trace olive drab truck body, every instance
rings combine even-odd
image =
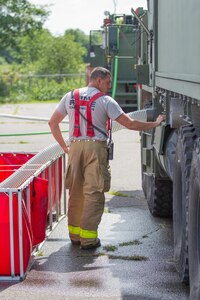
[[[154,119],[160,112],[166,114],[166,120],[159,128],[141,133],[141,150],[142,184],[145,195],[147,199],[150,212],[155,216],[162,217],[173,217],[174,255],[175,264],[182,281],[190,284],[190,300],[200,299],[200,195],[200,54],[200,36],[199,32],[200,24],[199,14],[200,10],[200,4],[199,0],[188,1],[184,0],[148,0],[147,5],[147,11],[139,18],[138,33],[140,37],[137,47],[138,51],[138,63],[136,67],[136,72],[138,91],[138,105],[139,109],[151,110]],[[137,13],[132,10],[133,16]]]

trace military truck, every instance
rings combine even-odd
[[[88,74],[95,66],[103,66],[107,68],[111,71],[113,80],[112,89],[110,94],[120,105],[126,112],[138,109],[137,100],[136,71],[134,67],[137,62],[136,48],[138,35],[138,20],[130,13],[130,15],[120,14],[110,14],[109,12],[105,12],[105,17],[103,21],[103,24],[100,30],[91,30],[90,33],[89,60],[89,65],[87,68]],[[139,16],[143,13],[143,9],[139,9],[137,12]]]
[[[147,0],[147,10],[142,16],[138,17],[136,12],[132,8],[132,13],[139,22],[138,31],[140,38],[138,42],[138,63],[136,67],[136,73],[138,89],[138,101],[139,109],[145,109],[147,120],[152,120],[160,113],[165,113],[166,121],[154,130],[142,132],[141,139],[142,187],[148,203],[149,209],[153,216],[160,217],[173,217],[174,255],[175,264],[182,281],[190,284],[190,300],[200,300],[200,34],[199,30],[200,26],[200,0],[189,1],[185,0]]]

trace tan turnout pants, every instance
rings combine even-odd
[[[79,241],[80,239],[81,245],[95,244],[98,236],[97,230],[103,213],[105,200],[104,192],[109,190],[111,177],[109,164],[107,156],[107,142],[88,140],[78,140],[71,143],[66,176],[66,188],[69,188],[68,222],[69,235],[72,240]]]

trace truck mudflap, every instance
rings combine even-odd
[[[168,125],[162,124],[162,125],[155,129],[153,146],[159,163],[162,167],[165,172],[170,179],[173,180],[173,176],[174,162],[175,152],[178,135],[178,131],[175,129],[171,129]]]
[[[153,216],[158,217],[167,218],[171,218],[172,216],[172,181],[167,178],[160,178],[156,176],[154,175],[156,174],[145,174],[144,172],[143,177],[143,190],[146,190],[146,196],[145,194],[147,201],[149,210]],[[144,185],[147,187],[149,188],[145,188]]]

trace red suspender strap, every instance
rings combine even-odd
[[[94,136],[94,130],[92,124],[91,103],[95,101],[100,97],[104,95],[104,93],[100,92],[96,94],[89,100],[80,100],[79,91],[80,90],[75,90],[74,92],[75,106],[75,110],[74,127],[74,131],[73,135],[77,137],[80,136],[81,136],[80,127],[80,113],[79,115],[80,106],[86,106],[86,117],[88,121],[87,124],[87,136],[92,137]]]
[[[81,136],[80,127],[80,113],[79,115],[80,105],[79,91],[77,88],[75,91],[74,89],[74,93],[75,107],[74,124],[74,130],[73,135],[76,137]]]
[[[92,125],[92,119],[91,108],[92,102],[96,101],[98,98],[104,95],[105,94],[100,92],[96,94],[88,101],[87,102],[87,121],[88,119],[87,126],[87,136],[92,137],[94,136],[94,129]]]
[[[108,134],[111,129],[111,122],[110,118],[108,118],[106,123],[106,127]]]

